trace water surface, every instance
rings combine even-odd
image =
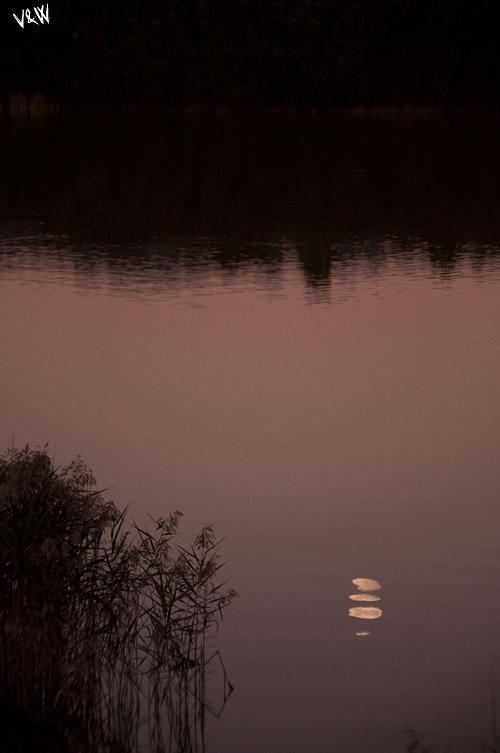
[[[209,727],[210,751],[289,753],[404,749],[403,728],[412,727],[468,751],[490,732],[492,671],[500,650],[500,515],[498,510],[500,415],[500,260],[497,181],[500,154],[496,120],[461,118],[395,122],[332,118],[133,116],[72,118],[33,124],[1,123],[4,169],[0,178],[0,399],[3,445],[49,442],[60,461],[81,453],[117,503],[129,503],[137,519],[180,508],[187,534],[212,521],[225,539],[226,574],[241,596],[228,612],[218,641],[235,691],[222,716]]]

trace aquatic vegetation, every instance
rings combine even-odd
[[[39,750],[44,734],[53,749],[71,751],[203,751],[205,715],[209,709],[205,689],[206,666],[215,657],[220,662],[225,700],[231,689],[219,654],[207,655],[207,643],[211,629],[217,629],[224,609],[237,594],[217,580],[221,565],[218,554],[219,543],[211,526],[206,526],[187,549],[174,543],[182,513],[176,512],[154,521],[155,531],[128,523],[126,510],[120,510],[103,496],[87,466],[78,458],[66,467],[55,467],[46,450],[25,449],[8,451],[0,460],[0,704],[8,750],[28,750],[35,734]]]

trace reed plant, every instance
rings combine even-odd
[[[71,753],[134,753],[138,751],[192,753],[205,750],[205,716],[209,707],[206,695],[206,667],[216,657],[220,663],[225,698],[231,690],[220,655],[206,656],[211,631],[218,628],[224,610],[237,594],[219,581],[219,543],[211,526],[206,526],[188,548],[175,543],[181,516],[179,511],[154,521],[154,531],[128,522],[127,510],[121,510],[104,497],[88,467],[79,458],[66,466],[55,466],[45,448],[39,449],[10,449],[0,460],[0,705],[7,748],[17,752],[30,749],[33,732],[39,742],[45,734],[46,748]]]

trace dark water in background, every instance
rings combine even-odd
[[[497,119],[462,117],[399,121],[346,118],[79,115],[38,123],[0,122],[0,403],[2,445],[49,442],[61,461],[81,453],[117,503],[129,503],[136,518],[176,508],[184,511],[187,533],[210,520],[225,537],[226,574],[241,596],[228,612],[218,641],[235,691],[221,719],[210,725],[209,744],[214,753],[289,753],[404,749],[403,727],[413,727],[461,750],[474,750],[491,729],[492,671],[500,656],[500,441],[500,144]],[[378,602],[351,600],[366,592],[351,581],[359,577],[379,580]]]

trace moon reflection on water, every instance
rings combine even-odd
[[[379,602],[381,597],[371,592],[381,590],[382,586],[378,580],[370,578],[356,578],[352,580],[353,585],[358,589],[358,592],[348,596],[352,601],[368,603]],[[351,618],[367,620],[376,620],[382,617],[383,611],[381,608],[373,606],[354,606],[349,608],[348,613]],[[356,630],[355,635],[359,637],[365,637],[370,635],[370,631],[366,630]]]

